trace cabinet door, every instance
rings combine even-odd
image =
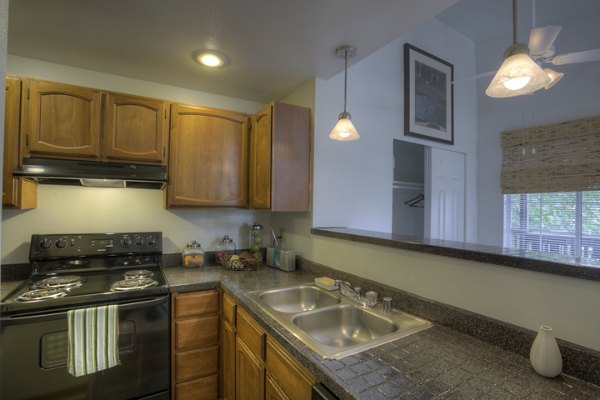
[[[235,332],[232,326],[228,322],[224,320],[222,324],[221,353],[221,358],[222,396],[224,399],[235,400],[236,373],[236,341]]]
[[[14,77],[6,77],[5,94],[4,146],[3,171],[3,182],[2,203],[3,207],[25,209],[33,208],[37,207],[37,185],[32,182],[13,177],[12,172],[18,167],[20,154],[19,153],[20,113],[21,91],[21,80]]]
[[[292,356],[272,339],[268,336],[266,348],[266,368],[272,377],[284,391],[287,397],[292,400],[310,400],[312,387],[316,380],[308,370],[296,361],[294,357]]]
[[[272,104],[269,104],[262,110],[252,118],[250,145],[249,189],[250,203],[250,208],[261,209],[269,209],[271,206],[271,177],[272,111]]]
[[[101,100],[101,95],[99,91],[92,89],[45,81],[29,80],[29,86],[26,113],[25,141],[28,152],[32,155],[68,156],[90,158],[95,159],[99,157],[99,143]]]
[[[241,339],[238,337],[236,341],[236,400],[256,400],[264,398],[264,367],[261,361],[256,358]]]
[[[248,117],[244,114],[198,107],[179,105],[173,105],[171,111],[170,153],[169,160],[169,182],[167,194],[167,207],[186,206],[246,206],[248,197],[247,179],[248,169],[247,161],[248,145]]]
[[[273,107],[272,128],[272,148],[271,211],[300,212],[309,211],[310,199],[310,109],[288,104],[276,102]]]
[[[109,159],[128,160],[139,162],[166,163],[166,146],[168,134],[168,104],[164,101],[133,96],[109,93],[106,98],[106,105],[104,117],[103,139],[104,143],[104,157]]]
[[[265,400],[289,400],[283,391],[277,384],[271,376],[267,372],[265,382]]]

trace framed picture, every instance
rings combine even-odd
[[[404,47],[405,81],[405,113],[404,117],[405,125],[405,135],[452,144],[454,143],[453,122],[453,65],[427,52],[406,43]]]

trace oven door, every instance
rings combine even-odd
[[[169,399],[169,300],[167,295],[155,298],[145,299],[119,304],[119,349],[121,365],[95,373],[76,378],[67,372],[68,337],[67,332],[67,311],[7,317],[0,319],[0,399],[24,399],[66,400],[85,399]]]

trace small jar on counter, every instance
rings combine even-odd
[[[234,255],[236,250],[236,246],[232,239],[227,235],[225,235],[222,240],[216,247],[215,252],[215,259],[218,265],[224,265],[224,259],[229,256]]]
[[[259,254],[263,241],[263,227],[257,222],[251,227],[250,234],[250,250],[253,255]]]
[[[182,256],[182,265],[185,267],[203,267],[205,264],[205,257],[204,252],[201,247],[201,244],[195,241],[191,241],[193,242],[188,243],[183,251]]]

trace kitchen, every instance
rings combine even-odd
[[[342,170],[348,163],[360,165],[366,147],[346,147],[327,140],[326,136],[341,108],[342,74],[329,79],[310,81],[282,100],[310,107],[314,109],[314,192],[313,215],[302,213],[284,215],[237,209],[165,211],[161,192],[155,191],[104,189],[100,190],[65,187],[38,186],[38,209],[24,212],[9,210],[3,212],[2,265],[27,262],[28,243],[32,233],[128,231],[164,231],[164,253],[178,253],[190,239],[198,239],[206,249],[212,249],[224,233],[232,236],[240,247],[247,247],[247,231],[254,221],[286,230],[288,246],[308,260],[379,282],[431,299],[533,330],[546,323],[554,327],[560,338],[596,350],[600,349],[597,319],[593,318],[598,298],[596,282],[487,264],[311,235],[311,226],[333,226],[313,223],[314,214],[324,212],[319,197],[334,195],[322,188],[331,183],[322,179],[329,167],[326,158],[339,161],[346,158],[347,162],[334,167]],[[369,107],[370,99],[386,99],[390,104],[401,103],[402,43],[407,41],[427,49],[455,63],[457,77],[462,77],[493,68],[510,38],[506,37],[487,65],[475,67],[472,42],[462,41],[438,21],[429,21],[426,25],[384,47],[373,55],[351,66],[349,76],[349,107],[365,146],[383,147],[372,140],[375,132],[390,131],[401,125],[401,110],[390,116],[389,108],[375,102]],[[131,79],[126,77],[36,60],[32,58],[8,55],[8,73],[62,82],[233,110],[251,114],[258,111],[268,99],[263,102],[244,100]],[[456,90],[456,115],[466,115],[457,128],[464,136],[456,142],[468,155],[480,151],[467,139],[478,131],[473,105],[493,107],[490,101]],[[593,115],[598,103],[597,96],[586,94],[590,98],[574,112],[567,107],[554,107],[563,114],[553,119],[558,121]],[[484,200],[471,196],[467,220],[474,224],[475,215],[487,213],[484,207],[494,193],[488,189],[476,191]],[[477,185],[488,185],[488,176],[498,174],[485,164],[468,170],[489,174],[468,179],[470,191]],[[458,44],[465,42],[463,50],[471,56],[459,71]],[[532,112],[531,99],[515,98],[517,104]],[[439,36],[455,38],[452,49],[439,41]],[[376,199],[366,201],[358,197],[359,205],[365,207]],[[359,206],[346,213],[361,216]],[[492,235],[485,232],[485,223],[478,227],[481,235]],[[375,80],[378,71],[384,71],[382,80]],[[331,55],[332,61],[338,68],[340,61]],[[368,187],[363,192],[367,194],[374,188]],[[475,229],[466,234],[476,236]],[[524,118],[526,127],[531,120]],[[340,43],[334,43],[330,52]],[[383,117],[375,120],[379,112]]]

